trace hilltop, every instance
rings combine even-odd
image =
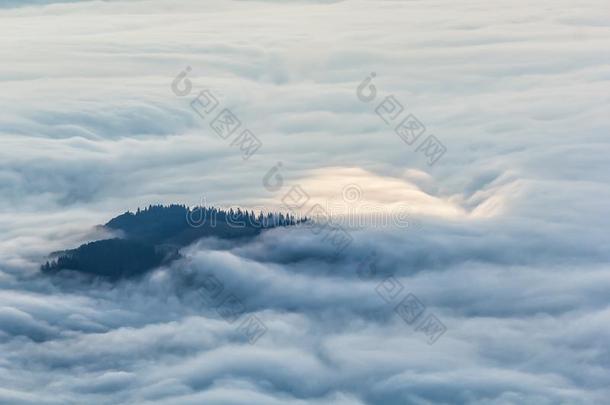
[[[126,212],[108,221],[102,226],[119,237],[90,242],[73,249],[62,251],[57,258],[47,262],[41,266],[41,271],[48,274],[66,270],[72,270],[115,279],[136,276],[179,257],[179,249],[205,237],[215,237],[223,239],[232,239],[251,238],[270,228],[292,226],[303,223],[306,219],[278,213],[256,214],[252,211],[237,209],[225,210],[213,207],[200,207],[190,208],[184,205],[153,205],[135,212]]]

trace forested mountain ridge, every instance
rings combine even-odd
[[[216,237],[226,239],[248,238],[258,235],[262,230],[282,226],[294,226],[307,220],[280,213],[256,214],[251,211],[236,209],[225,210],[213,207],[202,207],[190,208],[184,205],[173,204],[168,206],[152,205],[142,210],[138,208],[135,213],[127,212],[108,221],[103,227],[120,234],[121,238],[105,239],[84,244],[77,248],[61,252],[57,258],[42,265],[40,270],[46,273],[55,273],[62,270],[73,270],[100,276],[119,278],[139,275],[153,268],[179,257],[178,250],[203,237]]]

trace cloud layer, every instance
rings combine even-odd
[[[610,237],[608,233],[610,100],[608,3],[602,0],[525,2],[373,1],[142,1],[4,2],[0,14],[0,177],[0,404],[360,404],[603,404],[610,393],[609,338]],[[129,209],[160,202],[280,208],[291,188],[298,186],[310,197],[301,214],[317,203],[339,215],[365,215],[371,207],[404,221],[347,227],[353,242],[338,255],[330,239],[307,228],[273,229],[250,241],[203,240],[183,250],[183,258],[140,279],[113,284],[70,273],[51,279],[38,275],[38,265],[48,253],[103,237],[95,226]],[[206,87],[263,143],[260,149],[245,161],[239,148],[217,135],[209,125],[215,114],[201,118],[191,107],[190,101]],[[375,111],[380,102],[391,95],[422,124],[448,149],[432,167],[416,144],[408,145]],[[228,323],[202,295],[212,275],[245,306],[244,318],[256,315],[268,330],[251,346],[236,322]],[[417,324],[406,323],[395,306],[411,292],[447,329],[433,345]],[[355,90],[372,73],[377,96],[374,102],[361,102]],[[178,96],[171,90],[172,81],[189,65],[190,95]]]

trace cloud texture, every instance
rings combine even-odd
[[[402,1],[144,1],[3,2],[0,11],[0,258],[0,404],[336,404],[344,405],[452,404],[604,404],[610,394],[610,307],[609,166],[610,8],[607,1]],[[137,206],[169,202],[279,208],[288,191],[298,184],[311,198],[301,212],[317,203],[338,208],[336,213],[363,215],[365,206],[394,213],[407,222],[348,228],[353,242],[338,256],[329,240],[307,228],[273,229],[252,240],[236,243],[205,239],[183,250],[183,258],[140,279],[113,284],[69,273],[53,279],[38,275],[38,265],[48,253],[102,237],[94,226]],[[262,147],[246,161],[231,141],[219,138],[189,103],[205,87],[262,141]],[[415,145],[407,145],[375,112],[378,103],[391,94],[447,147],[447,153],[432,167]],[[228,323],[201,295],[211,274],[268,328],[266,333],[251,346],[235,324]],[[424,333],[403,320],[394,307],[411,292],[448,328],[431,346]],[[356,97],[357,86],[374,71],[377,100],[366,104]],[[172,80],[189,65],[190,95],[178,97],[171,89]],[[381,296],[389,278],[403,289],[389,303]],[[264,179],[273,167],[279,168],[273,188]],[[375,274],[362,278],[362,268]]]

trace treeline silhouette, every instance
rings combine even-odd
[[[240,208],[225,210],[214,207],[200,207],[190,208],[184,205],[173,204],[168,206],[158,205],[151,205],[143,210],[138,209],[135,213],[127,212],[109,221],[105,226],[108,228],[123,231],[126,237],[154,243],[176,243],[183,245],[205,236],[214,236],[222,238],[232,238],[256,235],[263,229],[271,228],[279,226],[289,226],[297,224],[307,219],[279,213],[256,214],[252,211],[242,210]]]
[[[293,226],[306,221],[308,218],[297,218],[292,215],[280,213],[258,213],[238,208],[225,210],[214,207],[200,207],[190,208],[184,205],[172,204],[170,205],[151,205],[143,210],[138,208],[135,213],[127,212],[108,221],[104,227],[120,234],[121,238],[106,239],[88,243],[74,249],[62,252],[55,260],[48,261],[40,267],[44,273],[55,273],[61,270],[73,270],[113,278],[120,278],[138,275],[178,257],[178,249],[204,237],[216,237],[226,239],[248,238],[258,235],[262,230],[277,227]]]
[[[56,261],[46,263],[40,268],[44,272],[51,272],[63,269],[75,270],[113,278],[137,275],[157,266],[163,262],[164,256],[152,245],[121,239],[106,239],[85,244],[58,257]]]

